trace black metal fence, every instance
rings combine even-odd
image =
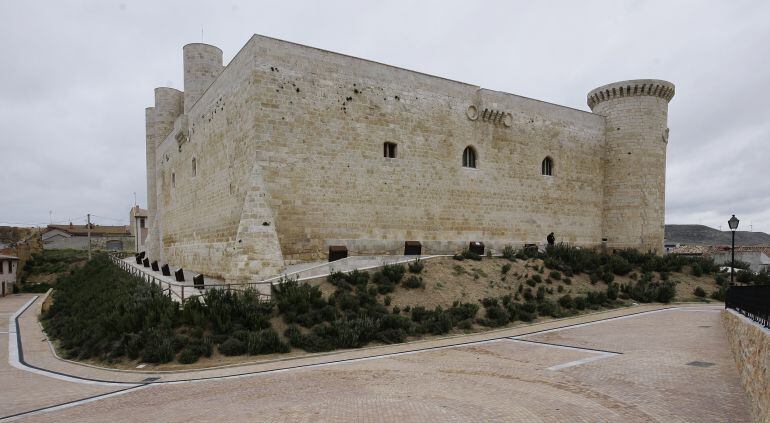
[[[755,286],[733,286],[728,289],[726,296],[725,307],[733,309],[770,329],[770,285],[757,285]]]

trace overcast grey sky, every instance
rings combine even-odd
[[[732,212],[741,217],[741,228],[770,232],[770,21],[769,1],[483,1],[319,1],[315,2],[167,1],[0,1],[0,225],[47,225],[51,210],[54,221],[82,223],[90,211],[99,224],[126,224],[135,191],[140,204],[146,206],[144,108],[153,105],[153,87],[166,86],[182,89],[182,45],[203,40],[223,49],[226,64],[254,33],[274,37],[585,110],[587,91],[606,83],[635,78],[658,78],[674,82],[677,92],[669,108],[670,139],[668,149],[666,223],[700,223],[724,229]]]

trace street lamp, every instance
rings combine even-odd
[[[735,241],[735,233],[738,227],[739,221],[733,214],[728,223],[729,227],[732,233],[732,247],[731,252],[732,250],[731,274],[731,285],[733,285],[735,270],[734,272],[735,253],[734,255]]]

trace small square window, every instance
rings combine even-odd
[[[387,158],[396,158],[397,150],[397,144],[389,142],[385,142],[384,145],[384,157]]]

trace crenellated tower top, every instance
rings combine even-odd
[[[596,105],[604,101],[619,98],[637,96],[655,96],[664,99],[668,102],[672,99],[675,93],[675,85],[667,81],[652,79],[641,79],[637,80],[632,80],[616,82],[599,87],[589,92],[587,99],[588,106],[593,110]]]

